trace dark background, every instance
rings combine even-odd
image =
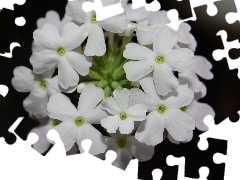
[[[62,18],[65,11],[66,0],[27,0],[23,6],[14,5],[15,11],[4,9],[0,12],[0,53],[9,52],[9,45],[13,42],[18,42],[22,46],[14,49],[13,54],[13,58],[9,59],[0,56],[0,83],[9,86],[9,94],[4,98],[0,96],[0,137],[4,137],[7,143],[11,144],[15,142],[15,137],[6,131],[18,117],[25,117],[17,129],[16,132],[21,138],[25,140],[29,131],[39,123],[28,117],[28,113],[23,109],[22,102],[29,95],[26,93],[20,93],[14,90],[11,84],[11,80],[13,76],[13,69],[20,65],[32,68],[29,62],[31,54],[31,46],[33,39],[33,31],[37,28],[36,24],[37,18],[44,17],[48,10],[54,10],[58,12]],[[213,67],[212,71],[214,75],[214,79],[208,81],[201,79],[207,85],[207,95],[199,101],[207,103],[215,110],[216,115],[215,120],[216,124],[229,117],[232,122],[236,122],[239,118],[237,112],[240,108],[239,94],[240,90],[240,82],[237,76],[237,70],[229,70],[226,59],[216,62],[212,57],[213,50],[218,49],[223,49],[223,45],[220,36],[216,36],[217,32],[222,29],[226,30],[228,34],[228,42],[239,38],[239,21],[231,25],[227,24],[224,17],[229,12],[236,12],[236,8],[233,0],[224,0],[214,4],[218,7],[219,13],[213,17],[208,16],[206,12],[206,6],[199,7],[195,9],[196,14],[198,18],[197,21],[193,21],[189,22],[192,28],[191,32],[195,37],[198,43],[197,49],[195,54],[204,56],[212,63]],[[172,144],[167,140],[156,147],[154,156],[152,160],[139,164],[139,178],[148,180],[152,179],[152,170],[156,168],[160,168],[164,171],[162,179],[173,180],[177,180],[177,167],[168,167],[165,162],[167,155],[172,154],[177,157],[186,156],[186,177],[198,178],[198,169],[202,166],[208,166],[210,170],[209,180],[223,180],[224,170],[224,164],[216,165],[212,162],[212,155],[216,152],[226,153],[227,142],[218,140],[211,139],[209,148],[205,153],[197,149],[198,136],[201,132],[196,130],[194,138],[190,143],[178,145]],[[185,0],[181,2],[174,0],[160,0],[163,9],[168,10],[173,8],[178,10],[181,19],[185,19],[192,16],[189,1]],[[16,26],[14,22],[16,17],[23,16],[26,20],[25,26],[21,27]],[[238,58],[240,54],[238,50],[230,50],[230,56],[234,59]]]

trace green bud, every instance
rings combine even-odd
[[[87,76],[93,79],[102,80],[103,80],[103,78],[100,74],[93,70],[90,70],[90,71]]]
[[[105,88],[108,84],[109,83],[105,80],[102,80],[98,82],[96,86],[97,86],[101,88]]]
[[[119,82],[115,81],[114,80],[111,84],[111,87],[114,89],[122,89],[123,88],[121,84]]]
[[[104,93],[105,97],[109,97],[111,94],[111,87],[110,86],[106,86],[104,89]]]

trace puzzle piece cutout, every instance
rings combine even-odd
[[[225,155],[217,153],[213,156],[213,159],[216,164],[220,164],[224,162],[225,162],[225,175],[224,180],[233,179],[240,179],[239,169],[236,163],[239,162],[240,158],[239,154],[240,150],[239,142],[240,130],[239,132],[240,126],[240,121],[238,121],[234,123],[229,120],[229,118],[225,119],[224,121],[217,125],[214,124],[214,119],[210,116],[209,116],[204,119],[204,123],[209,127],[209,130],[200,135],[200,140],[198,144],[199,149],[206,150],[208,147],[208,138],[222,139],[228,141],[228,144],[227,155]],[[240,114],[240,111],[238,111],[238,114]]]
[[[227,39],[228,36],[226,31],[224,30],[220,30],[217,34],[217,36],[220,36],[223,42],[224,49],[218,49],[214,51],[213,52],[213,58],[217,61],[221,60],[226,57],[228,65],[230,70],[235,69],[239,69],[240,67],[240,61],[231,59],[229,56],[229,51],[234,48],[234,49],[238,49],[240,48],[240,44],[238,39],[233,41],[228,42]],[[238,71],[238,76],[240,79],[240,71]],[[238,59],[240,59],[239,57]]]
[[[226,16],[226,21],[230,24],[232,24],[236,22],[236,21],[240,21],[240,1],[239,0],[235,0],[235,4],[237,8],[237,12],[229,12]]]
[[[177,180],[194,180],[194,178],[191,178],[185,177],[185,157],[175,157],[171,155],[169,155],[166,159],[166,161],[169,166],[173,166],[177,165],[178,167],[178,173]],[[207,180],[207,177],[209,173],[209,168],[207,167],[202,167],[199,169],[199,173],[200,177],[199,176],[198,180]],[[196,178],[195,180],[197,180]]]
[[[14,4],[22,5],[27,1],[25,0],[0,0],[0,12],[1,10],[1,9],[6,8],[4,9],[14,10]]]
[[[8,58],[12,58],[14,56],[12,54],[15,47],[21,47],[21,45],[19,43],[15,42],[14,42],[10,44],[10,51],[8,54],[7,52],[3,54],[0,53],[0,57],[1,56]]]
[[[110,17],[118,15],[123,13],[124,11],[124,9],[122,7],[121,2],[114,4],[107,6],[104,7],[101,0],[96,0],[93,2],[84,2],[82,7],[85,12],[96,11],[96,15],[97,21],[101,21]],[[114,1],[112,2],[114,3]]]
[[[48,179],[77,179],[80,175],[82,179],[109,179],[114,179],[118,180],[123,179],[137,179],[137,163],[136,161],[129,166],[126,171],[121,170],[111,165],[111,163],[115,160],[116,156],[113,155],[113,152],[108,152],[105,161],[100,160],[100,159],[88,154],[91,144],[91,140],[84,140],[81,145],[84,150],[85,151],[81,154],[70,156],[66,156],[64,146],[57,131],[53,130],[53,129],[48,132],[47,137],[51,140],[55,142],[55,144],[48,154],[44,157],[35,151],[32,150],[31,145],[37,141],[37,135],[33,133],[29,134],[27,141],[21,140],[14,131],[18,125],[19,125],[23,118],[18,118],[9,129],[9,131],[17,136],[17,142],[13,145],[9,146],[4,142],[3,138],[0,138],[0,158],[1,162],[0,167],[2,169],[1,173],[1,177],[8,177],[9,180],[12,180],[20,177],[24,177],[24,179],[28,180],[32,179],[35,174],[34,179],[38,180],[48,177]],[[80,173],[70,173],[73,172],[79,172],[80,169]],[[39,169],[42,171],[39,174]],[[14,174],[12,172],[14,168]]]

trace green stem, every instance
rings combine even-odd
[[[122,40],[122,44],[120,50],[121,55],[125,49],[125,46],[132,40],[133,36],[133,34],[129,35],[131,36],[124,36],[124,38]]]
[[[113,47],[114,45],[114,36],[115,34],[111,32],[108,32],[108,43],[109,47]]]

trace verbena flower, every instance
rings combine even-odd
[[[29,114],[34,116],[37,118],[43,118],[47,117],[48,113],[47,112],[47,105],[49,97],[53,94],[59,92],[69,92],[69,93],[73,92],[76,88],[77,87],[71,87],[67,89],[66,90],[61,88],[58,83],[58,76],[51,78],[53,74],[55,69],[54,68],[48,71],[46,71],[42,74],[36,74],[32,72],[33,71],[28,68],[23,66],[20,66],[15,68],[13,72],[14,76],[12,79],[12,84],[15,89],[20,92],[30,92],[30,95],[23,101],[23,105],[25,109]]]
[[[116,133],[116,131],[119,127],[120,134],[130,134],[134,128],[134,121],[141,121],[145,120],[147,109],[143,104],[138,104],[131,106],[129,106],[129,102],[130,90],[129,90],[125,88],[121,90],[114,90],[113,94],[114,98],[112,97],[107,98],[102,105],[103,109],[106,109],[111,115],[106,118],[101,120],[101,123],[102,127],[106,128],[109,133]]]
[[[89,67],[93,64],[87,60],[85,56],[73,51],[72,50],[79,46],[85,38],[87,34],[84,28],[78,26],[71,21],[64,26],[64,30],[61,36],[57,27],[51,24],[45,24],[41,30],[35,30],[33,36],[36,43],[45,48],[45,49],[40,51],[34,52],[30,58],[30,63],[32,64],[34,72],[39,74],[51,69],[57,66],[58,68],[59,83],[63,88],[67,89],[68,87],[77,85],[78,81],[79,81],[79,77],[78,73],[84,76],[89,73]]]
[[[155,34],[153,46],[153,50],[135,43],[131,43],[127,44],[126,48],[123,53],[123,57],[133,60],[128,62],[123,66],[126,73],[127,78],[131,81],[136,81],[153,72],[153,77],[157,92],[161,95],[165,95],[169,92],[177,88],[179,84],[177,79],[172,72],[174,70],[180,72],[184,72],[190,70],[192,67],[192,62],[191,60],[193,56],[193,52],[186,48],[172,49],[177,42],[177,35],[172,33],[172,32],[165,28],[160,28]]]
[[[107,143],[108,148],[106,149],[110,150],[114,150],[117,154],[117,157],[115,161],[111,164],[122,169],[126,169],[127,166],[132,158],[133,157],[137,158],[140,162],[146,161],[151,159],[154,153],[154,148],[153,146],[149,146],[145,144],[140,142],[133,136],[127,135],[123,135],[117,131],[117,133],[115,134],[110,134],[111,137],[104,136]]]
[[[135,135],[136,139],[145,144],[154,146],[162,142],[163,138],[163,132],[165,128],[174,139],[178,141],[184,141],[187,137],[188,132],[194,130],[195,126],[194,119],[189,115],[180,110],[180,108],[189,105],[193,99],[193,92],[186,86],[180,86],[175,90],[168,94],[168,96],[163,97],[158,95],[154,86],[152,77],[146,77],[140,81],[141,87],[143,88],[144,92],[137,88],[131,89],[131,97],[130,101],[132,105],[140,102],[145,104],[148,108],[149,113],[146,118],[146,120],[141,123],[138,128]]]
[[[127,23],[126,17],[125,13],[108,18],[102,21],[97,21],[97,16],[95,11],[88,12],[88,13],[83,11],[82,6],[82,4],[86,1],[84,0],[76,0],[73,2],[68,2],[66,12],[71,16],[72,16],[74,21],[79,24],[83,24],[82,27],[84,27],[88,33],[88,38],[86,46],[84,52],[85,55],[90,56],[101,56],[105,54],[106,50],[106,46],[104,36],[103,29],[110,32],[117,33],[121,33],[126,29]],[[109,5],[107,2],[109,0],[102,0],[103,5],[105,3]]]
[[[49,113],[49,117],[62,121],[60,124],[54,127],[58,132],[65,146],[66,151],[69,151],[76,141],[79,146],[80,152],[83,152],[83,149],[81,147],[81,140],[88,139],[92,140],[92,145],[89,152],[94,155],[101,153],[105,151],[107,147],[105,143],[104,139],[101,133],[90,124],[99,124],[101,120],[108,115],[102,110],[100,106],[98,106],[99,102],[103,99],[104,93],[102,89],[94,86],[93,84],[87,84],[84,88],[80,96],[77,110],[71,102],[68,97],[64,95],[59,93],[55,94],[50,97],[49,102],[47,106],[47,109]]]

